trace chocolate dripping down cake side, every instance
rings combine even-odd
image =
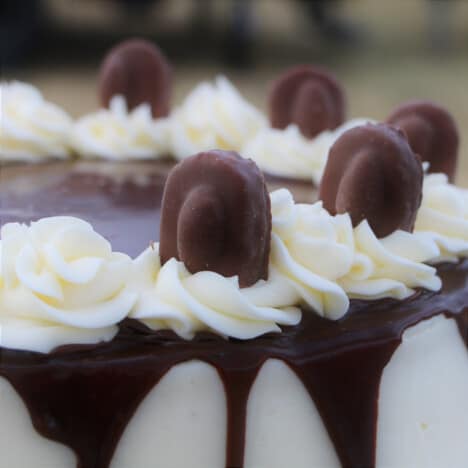
[[[145,41],[133,40],[117,46],[105,59],[100,78],[102,105],[109,106],[74,122],[33,88],[19,83],[2,84],[7,132],[0,134],[0,454],[0,468],[160,468],[443,467],[465,468],[468,457],[468,192],[453,185],[459,137],[451,115],[435,103],[416,101],[402,105],[391,114],[386,125],[359,119],[344,123],[344,97],[335,79],[319,68],[301,65],[287,71],[270,86],[269,120],[244,100],[225,78],[198,86],[180,107],[170,111],[171,71],[161,51]]]

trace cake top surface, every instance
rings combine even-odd
[[[345,100],[341,85],[325,70],[303,65],[286,71],[270,89],[270,121],[246,101],[225,78],[199,85],[176,110],[170,111],[171,68],[159,49],[142,40],[129,40],[112,49],[102,64],[99,86],[102,102],[109,107],[74,122],[33,88],[19,83],[1,85],[6,119],[0,135],[2,161],[68,159],[36,166],[6,165],[0,171],[1,270],[0,285],[2,345],[47,352],[60,345],[109,341],[118,333],[118,323],[127,317],[140,321],[152,330],[171,329],[187,340],[204,331],[245,340],[298,324],[306,310],[335,321],[348,313],[351,300],[408,299],[420,289],[439,291],[442,285],[434,264],[468,256],[468,192],[452,185],[445,174],[423,174],[422,159],[444,169],[453,178],[458,142],[457,130],[447,111],[429,102],[410,103],[396,110],[388,119],[393,126],[359,120],[344,122]],[[268,192],[264,176],[254,161],[265,171],[299,179],[307,177],[319,186],[317,202],[311,186],[288,180],[287,188]],[[94,158],[148,160],[115,164],[97,162]],[[182,161],[176,166],[163,156],[171,155]],[[74,154],[93,161],[69,158]]]

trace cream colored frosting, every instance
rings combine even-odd
[[[158,245],[146,249],[135,261],[136,270],[133,276],[135,288],[139,291],[139,300],[131,314],[132,318],[140,319],[151,328],[155,330],[170,328],[185,339],[191,339],[197,331],[210,330],[222,335],[242,339],[248,339],[270,332],[281,331],[277,324],[292,325],[299,323],[302,313],[296,308],[274,308],[275,297],[268,298],[270,292],[278,289],[286,294],[278,294],[280,303],[294,297],[294,291],[282,287],[280,279],[273,273],[267,282],[261,282],[251,288],[240,289],[237,277],[226,278],[216,273],[208,271],[190,274],[182,263],[172,259],[161,268],[159,257]],[[272,301],[269,306],[265,304],[258,305],[250,299],[249,292],[258,288],[264,291],[264,302]],[[251,294],[262,296],[262,292],[255,291]]]
[[[268,279],[259,281],[249,288],[240,288],[237,277],[227,278],[209,271],[191,274],[182,263],[173,258],[161,267],[158,244],[154,244],[133,261],[126,255],[112,251],[110,244],[82,220],[69,217],[45,218],[28,226],[15,223],[5,224],[1,231],[0,256],[0,306],[1,346],[47,352],[59,345],[71,343],[94,343],[113,338],[119,321],[128,316],[140,320],[153,329],[171,329],[185,339],[191,339],[197,331],[206,330],[228,337],[248,339],[270,332],[280,332],[281,326],[296,325],[301,319],[301,308],[336,321],[347,313],[350,298],[372,299],[387,298],[403,299],[413,295],[415,287],[435,291],[442,287],[436,269],[428,264],[467,255],[467,191],[449,185],[445,176],[427,175],[424,185],[424,200],[419,214],[416,233],[396,231],[385,238],[378,240],[366,220],[353,229],[349,214],[331,216],[319,202],[312,204],[296,204],[289,190],[281,189],[271,194],[272,220],[272,237]]]
[[[261,169],[273,175],[304,179],[312,179],[315,183],[319,184],[327,161],[329,149],[342,133],[354,127],[365,124],[371,120],[363,119],[354,119],[345,123],[336,129],[322,132],[313,139],[308,139],[304,137],[297,126],[292,124],[283,130],[266,127],[262,128],[252,139],[248,140],[241,152],[244,156],[253,159]]]
[[[259,130],[268,124],[263,114],[243,98],[230,82],[224,76],[219,76],[213,83],[205,82],[198,85],[186,98],[180,107],[175,110],[171,117],[171,154],[181,160],[203,150],[218,149],[241,151],[244,146]]]
[[[70,117],[58,106],[47,101],[36,88],[28,84],[20,82],[2,82],[0,86],[0,106],[1,110],[0,133],[0,161],[28,161],[35,162],[50,158],[65,158],[70,155],[69,142],[69,134],[72,122]]]
[[[437,245],[430,239],[399,231],[395,232],[385,239],[378,239],[366,221],[353,229],[352,222],[348,214],[332,216],[323,208],[321,201],[314,204],[295,204],[289,191],[283,189],[271,194],[273,219],[273,231],[280,239],[284,254],[279,262],[276,258],[276,247],[273,241],[273,262],[282,272],[285,266],[294,262],[294,268],[301,268],[302,272],[311,272],[340,286],[345,295],[352,298],[378,299],[384,297],[403,299],[414,293],[413,288],[422,287],[431,290],[438,290],[441,285],[434,268],[423,264],[440,254]],[[347,304],[330,304],[324,315],[333,318],[339,318],[347,312]],[[315,304],[314,309],[320,313],[320,307]]]
[[[112,251],[110,244],[84,221],[70,217],[52,217],[33,222],[30,226],[14,223],[5,224],[1,230],[1,267],[2,287],[0,291],[0,345],[4,347],[47,352],[58,346],[73,343],[94,343],[111,340],[117,331],[116,324],[127,316],[135,302],[137,296],[127,289],[132,262],[128,256]]]
[[[153,120],[149,104],[141,104],[129,113],[124,96],[114,96],[110,102],[109,109],[101,109],[94,113],[82,117],[74,124],[71,136],[71,141],[74,151],[83,158],[101,158],[115,160],[150,159],[168,155],[169,149],[169,119],[163,119]]]
[[[354,229],[354,240],[355,252],[351,269],[342,277],[337,280],[351,298],[375,299],[386,298],[404,299],[414,294],[414,288],[422,288],[433,291],[440,290],[441,282],[434,267],[424,264],[439,256],[439,250],[435,242],[424,237],[402,231],[396,231],[385,238],[378,240],[367,221],[364,221]]]
[[[268,281],[258,281],[253,287],[240,289],[237,278],[226,278],[212,272],[189,273],[183,264],[173,259],[161,267],[157,244],[145,251],[134,263],[133,285],[140,298],[130,316],[156,330],[170,328],[183,338],[190,339],[199,330],[210,330],[222,335],[242,339],[249,339],[268,332],[280,331],[279,325],[294,325],[300,321],[301,313],[298,306],[304,306],[329,319],[339,319],[348,311],[350,297],[373,299],[388,297],[402,299],[414,293],[413,288],[420,287],[437,291],[442,284],[434,268],[423,263],[439,255],[439,249],[434,241],[425,237],[397,231],[387,238],[378,240],[366,221],[353,229],[349,215],[331,216],[319,202],[312,205],[295,204],[290,192],[284,189],[271,193],[273,227]]]
[[[445,174],[429,174],[424,177],[423,190],[423,200],[416,219],[415,231],[427,235],[436,242],[440,250],[440,255],[432,260],[433,262],[452,261],[457,261],[459,257],[468,257],[468,190],[457,187],[449,183],[448,178]]]
[[[216,149],[234,150],[254,160],[261,169],[274,175],[313,180],[317,185],[320,181],[330,147],[341,134],[350,128],[366,123],[366,119],[355,119],[347,122],[333,131],[324,131],[312,140],[303,137],[297,126],[291,125],[285,130],[274,129],[270,127],[264,114],[243,98],[236,88],[223,76],[218,76],[214,81],[199,84],[173,112],[169,118],[153,120],[149,104],[142,104],[129,113],[124,96],[114,96],[111,100],[109,107],[86,115],[74,122],[60,109],[44,100],[38,91],[32,86],[20,83],[5,84],[0,88],[5,111],[0,136],[1,149],[0,160],[39,160],[52,157],[66,157],[72,150],[79,158],[121,160],[152,159],[167,155],[182,159],[204,150]]]
[[[321,315],[334,319],[342,317],[348,309],[349,301],[346,294],[336,281],[348,271],[353,260],[352,228],[347,216],[331,217],[319,202],[313,205],[295,204],[291,193],[286,188],[271,193],[271,202],[273,226],[272,238],[271,263],[280,273],[285,280],[301,292],[302,302],[308,305]]]

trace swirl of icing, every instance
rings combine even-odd
[[[289,270],[295,273],[286,276],[297,281],[296,271],[316,275],[322,280],[328,280],[334,287],[338,286],[343,289],[338,296],[328,296],[325,305],[308,302],[316,311],[330,318],[339,318],[346,313],[349,304],[341,299],[343,294],[353,298],[377,299],[385,297],[403,299],[414,293],[413,288],[421,287],[431,290],[439,290],[440,282],[435,269],[423,263],[437,257],[439,250],[433,241],[424,237],[402,231],[396,231],[386,238],[378,240],[366,220],[354,229],[349,214],[332,216],[323,207],[321,201],[312,205],[294,204],[292,196],[286,189],[271,193],[273,220],[273,241],[271,262],[281,272],[285,271],[285,266],[294,263],[294,268]],[[278,249],[281,245],[283,256],[278,260]],[[319,292],[323,288],[314,288]]]
[[[227,278],[211,271],[204,271],[193,274],[189,273],[182,262],[172,259],[161,267],[159,256],[159,246],[157,245],[142,253],[135,261],[135,269],[132,276],[134,288],[138,291],[139,299],[130,316],[141,321],[154,330],[169,328],[185,339],[191,339],[196,332],[204,330],[239,339],[250,339],[266,333],[280,331],[279,325],[296,325],[301,319],[300,309],[287,306],[296,302],[298,298],[293,289],[283,284],[280,277],[274,274],[266,281],[262,280],[252,287],[241,289],[237,277]]]
[[[414,294],[414,288],[422,288],[433,291],[440,290],[441,282],[434,267],[424,264],[439,256],[439,250],[435,242],[423,236],[399,230],[382,239],[378,239],[367,221],[363,222],[355,228],[353,234],[355,251],[353,261],[350,269],[345,275],[338,279],[339,283],[351,298],[369,299],[392,298],[402,300]]]
[[[2,112],[0,130],[0,161],[29,161],[34,162],[41,161],[47,158],[67,158],[70,154],[68,138],[72,122],[70,117],[59,107],[45,100],[39,91],[31,85],[20,82],[0,83],[0,107]]]
[[[151,159],[160,157],[168,154],[169,129],[169,119],[152,120],[151,107],[147,104],[141,104],[129,113],[125,99],[121,96],[115,96],[110,100],[109,109],[101,109],[94,113],[85,116],[76,121],[72,129],[71,140],[73,148],[78,155],[85,158],[100,158],[118,160],[141,159]]]
[[[246,142],[254,136],[259,130],[267,125],[265,117],[257,109],[244,99],[229,81],[225,77],[219,76],[214,83],[201,83],[188,95],[182,105],[171,114],[171,153],[180,160],[198,152],[214,148],[229,150],[240,151]]]
[[[348,215],[344,215],[333,217],[323,208],[320,202],[312,205],[295,204],[291,193],[285,189],[281,189],[271,194],[273,222],[272,247],[270,263],[282,276],[284,281],[294,287],[299,294],[301,302],[311,308],[320,315],[333,319],[341,318],[349,308],[349,301],[343,289],[335,282],[350,269],[353,259],[353,249],[352,226]]]
[[[1,346],[8,348],[25,349],[41,352],[48,352],[58,346],[68,344],[87,344],[111,340],[117,332],[116,324],[128,315],[136,300],[136,295],[126,288],[132,266],[132,260],[124,254],[113,252],[109,243],[92,229],[85,221],[70,217],[42,218],[28,226],[16,223],[5,224],[1,230],[1,273],[3,285],[0,295],[0,308]]]
[[[457,261],[459,257],[468,257],[468,190],[457,187],[449,183],[447,175],[443,174],[430,174],[425,176],[423,186],[423,200],[416,219],[415,231],[430,236],[437,244],[440,250],[440,256],[432,260],[433,263],[445,261]]]
[[[370,122],[366,119],[352,119],[334,130],[325,130],[311,140],[303,136],[296,124],[291,124],[283,130],[267,127],[260,130],[244,147],[242,153],[253,159],[262,170],[272,175],[283,176],[304,179],[311,179],[318,185],[322,177],[327,161],[329,149],[342,134],[349,129]]]

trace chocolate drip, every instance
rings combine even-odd
[[[352,301],[348,315],[336,322],[327,320],[305,309],[299,326],[285,328],[282,334],[270,334],[249,341],[228,340],[206,333],[200,334],[192,341],[183,341],[170,332],[152,333],[139,323],[129,320],[121,324],[119,334],[111,343],[94,346],[67,346],[47,355],[0,348],[0,375],[10,382],[24,401],[37,431],[45,437],[63,443],[76,451],[79,468],[108,468],[122,434],[141,402],[172,366],[191,360],[199,359],[214,366],[225,384],[228,406],[228,434],[226,464],[227,468],[242,468],[245,445],[246,411],[250,389],[264,362],[269,359],[281,359],[294,370],[314,400],[343,466],[347,468],[370,468],[375,466],[376,424],[380,381],[383,370],[399,344],[406,329],[441,313],[457,321],[462,336],[468,348],[468,259],[455,265],[439,265],[438,270],[443,282],[441,293],[422,292],[407,300]],[[142,165],[137,171],[150,176],[148,185],[131,182],[113,181],[107,176],[66,174],[60,169],[53,180],[48,180],[43,191],[35,187],[31,198],[31,184],[23,185],[26,194],[17,193],[22,184],[15,184],[13,191],[3,168],[0,189],[0,221],[27,220],[60,212],[70,206],[75,207],[70,212],[96,223],[98,230],[111,237],[123,251],[134,254],[143,248],[144,233],[134,232],[132,222],[139,217],[138,229],[157,230],[153,223],[165,174],[159,174],[160,166]],[[31,200],[31,207],[43,210],[29,216],[25,200]],[[62,187],[59,197],[49,187]],[[93,201],[89,206],[84,200]]]
[[[146,394],[166,372],[165,368],[150,369],[140,365],[140,372],[129,374],[129,369],[123,361],[110,364],[109,362],[78,363],[81,353],[77,352],[73,359],[68,362],[59,355],[50,359],[44,359],[30,354],[31,364],[28,368],[11,369],[5,375],[23,398],[31,414],[33,423],[37,431],[46,437],[66,445],[76,452],[78,459],[78,468],[103,468],[109,465],[116,444],[129,421]],[[3,366],[15,361],[15,356],[4,349],[0,369],[0,375],[3,374]],[[82,358],[86,361],[85,353]],[[29,359],[26,354],[23,358]]]
[[[307,364],[296,370],[317,405],[324,422],[334,443],[344,468],[365,468],[374,466],[376,440],[378,400],[380,381],[383,370],[400,342],[396,338],[384,344],[378,343],[371,343],[367,347],[348,350],[343,351]]]
[[[221,376],[224,382],[227,400],[228,427],[227,436],[227,468],[233,468],[242,467],[243,463],[245,447],[247,408],[248,398],[254,381],[262,364],[257,361],[252,363],[249,358],[246,361],[237,363],[235,368],[227,369],[221,369]]]

